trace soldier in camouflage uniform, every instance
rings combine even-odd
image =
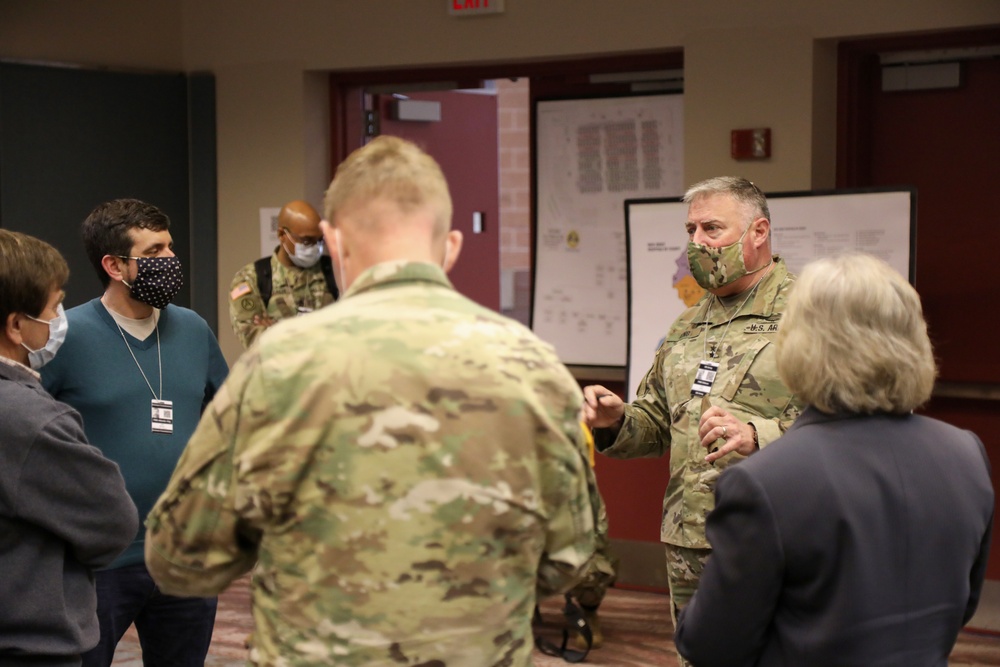
[[[281,210],[278,217],[278,234],[279,244],[270,258],[271,283],[271,295],[266,304],[260,292],[256,262],[249,263],[237,272],[231,283],[229,309],[232,328],[246,350],[265,329],[278,321],[316,310],[334,301],[335,297],[328,285],[321,268],[322,252],[322,238],[319,230],[320,216],[307,202],[297,200],[288,203]]]
[[[323,230],[345,295],[337,304],[269,330],[240,360],[206,412],[167,488],[147,520],[147,564],[164,591],[218,591],[252,567],[254,632],[250,660],[254,665],[436,665],[443,666],[530,665],[532,649],[531,615],[538,596],[568,591],[583,574],[593,556],[598,497],[583,438],[581,391],[553,350],[524,327],[459,295],[444,276],[460,250],[461,234],[450,230],[451,200],[440,167],[414,144],[382,136],[351,155],[339,169],[328,192]]]
[[[593,428],[597,450],[615,458],[631,458],[670,455],[671,474],[663,504],[661,539],[665,544],[673,617],[691,599],[711,550],[705,534],[705,519],[714,506],[714,484],[720,473],[780,436],[800,413],[801,405],[778,378],[774,340],[794,279],[779,256],[771,256],[769,213],[764,195],[746,179],[722,177],[695,184],[683,198],[689,205],[687,228],[690,237],[688,256],[693,276],[708,293],[675,321],[657,352],[632,404],[625,405],[618,396],[599,385],[585,387],[585,419]]]

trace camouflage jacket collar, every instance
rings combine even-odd
[[[359,275],[341,298],[348,298],[354,295],[373,289],[379,289],[395,284],[402,283],[425,282],[438,284],[449,289],[453,289],[442,268],[432,263],[397,260],[378,264],[367,269]]]
[[[774,312],[782,288],[785,283],[794,280],[794,276],[788,272],[786,263],[778,254],[773,255],[774,267],[762,280],[751,301],[743,305],[740,310],[732,315],[733,318],[749,314],[765,317],[770,317]],[[695,308],[700,308],[694,319],[695,323],[703,323],[714,314],[720,313],[717,304],[714,309],[710,307],[714,300],[711,294],[706,291],[706,295]],[[735,296],[741,303],[745,297],[745,292]]]

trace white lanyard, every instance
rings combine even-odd
[[[158,319],[154,314],[154,329],[157,339],[157,351],[159,374],[159,396],[153,389],[150,383],[127,340],[121,327],[116,320],[116,325],[131,356],[153,396],[154,400],[161,400],[163,395],[162,379],[163,379],[161,355],[160,352],[160,341],[158,331]]]

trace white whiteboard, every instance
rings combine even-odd
[[[810,260],[848,250],[863,251],[880,257],[913,283],[915,260],[915,192],[911,190],[813,193],[783,193],[767,195],[771,216],[772,250],[784,258],[791,272],[796,273]],[[643,377],[651,365],[654,354],[673,321],[703,292],[691,277],[686,258],[687,236],[685,229],[688,205],[676,199],[666,200],[630,200],[625,202],[627,242],[628,307],[628,330],[627,399],[632,400]]]
[[[567,364],[625,366],[627,352],[627,293],[625,233],[622,211],[626,198],[679,196],[683,191],[683,125],[681,94],[607,98],[541,101],[535,107],[536,129],[534,283],[531,322],[535,334],[554,345],[562,361]]]

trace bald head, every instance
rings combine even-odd
[[[320,216],[310,204],[301,200],[294,200],[284,205],[278,214],[278,233],[279,245],[278,258],[280,262],[286,266],[291,267],[293,263],[290,257],[295,253],[295,244],[302,244],[313,245],[322,240],[322,234],[320,230]]]
[[[279,226],[287,229],[296,235],[316,238],[320,236],[319,227],[320,217],[316,210],[307,202],[300,200],[294,200],[284,205],[278,215]]]

